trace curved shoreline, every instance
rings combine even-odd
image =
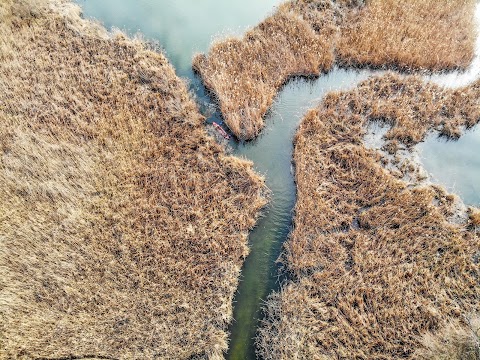
[[[199,55],[194,58],[193,66],[201,75],[207,88],[214,93],[229,129],[241,140],[255,139],[265,125],[263,119],[280,88],[289,77],[301,74],[319,75],[323,71],[329,71],[335,63],[343,63],[355,67],[371,65],[381,69],[385,64],[390,69],[394,68],[414,70],[437,70],[466,68],[474,56],[475,28],[473,16],[475,0],[449,2],[448,10],[433,0],[399,5],[394,1],[385,1],[372,0],[365,6],[362,1],[349,1],[319,0],[313,1],[291,0],[281,5],[274,14],[246,33],[242,39],[232,38],[213,44],[207,56]],[[373,45],[364,33],[375,36]],[[411,54],[413,43],[420,49]],[[380,28],[389,28],[390,32],[376,31]],[[426,17],[418,24],[419,14]]]
[[[139,74],[133,73],[133,76],[137,78],[139,82],[141,82],[143,85],[148,87],[149,82],[152,80],[151,76],[152,75],[147,72],[141,71],[143,72]],[[221,357],[224,350],[225,350],[226,346],[223,342],[223,345],[220,345],[210,352],[205,353],[202,355],[209,356],[212,358],[217,357]],[[249,171],[245,171],[246,167],[247,168],[251,169],[251,163],[250,165],[243,162],[237,163],[239,172],[240,173],[247,176],[245,177],[250,177],[254,178],[256,176],[251,174]],[[218,328],[222,328],[225,329],[225,324],[228,323],[229,319],[225,319],[229,316],[224,315],[226,317],[221,320],[222,325]],[[177,311],[181,311],[179,312],[189,311],[187,307],[186,309],[182,303],[179,307],[174,310]],[[196,142],[192,140],[187,147],[182,147],[182,149],[187,151],[186,152],[188,153],[189,146],[195,143]],[[350,254],[346,263],[349,263],[351,268],[355,266],[354,265],[352,266],[351,262],[353,258]],[[235,183],[233,187],[237,187],[241,188],[244,187],[244,184],[239,184]],[[235,273],[235,271],[238,276],[239,266],[237,266],[232,273],[232,276],[234,276],[233,272],[234,273]],[[446,202],[449,202],[448,197],[442,195],[438,196],[443,199],[443,197]],[[187,233],[191,233],[192,229],[190,226],[186,226]],[[223,167],[230,161],[226,160],[225,162],[221,161],[221,166]],[[189,336],[184,334],[177,339],[185,339]],[[244,257],[246,254],[246,250],[244,249],[240,257]],[[222,307],[222,309],[223,313],[224,314],[228,314],[228,308],[227,310],[227,311],[223,311],[226,308]],[[188,126],[192,126],[192,123],[190,123],[189,119],[186,119]],[[236,258],[235,260],[238,264],[242,261]],[[162,90],[161,87],[156,87],[156,91],[161,90]],[[217,333],[219,337],[225,336],[224,335],[224,334]],[[258,183],[253,187],[257,187],[259,188],[261,187]],[[225,268],[221,267],[220,271],[221,271],[225,272]],[[231,298],[224,303],[231,303]],[[177,115],[175,122],[176,120],[177,122],[179,118],[182,118],[182,116],[178,117]],[[161,91],[159,92],[163,97],[164,93],[165,92]],[[475,218],[473,215],[471,219],[472,223],[473,222]],[[205,165],[205,159],[201,159],[203,164]],[[223,157],[219,155],[220,156],[216,159],[218,160]],[[196,232],[197,228],[193,228],[194,232]],[[356,227],[358,225],[355,221],[354,223]],[[94,178],[94,174],[89,177]],[[175,146],[180,145],[177,143],[175,143]],[[259,203],[255,206],[260,207]],[[188,220],[188,224],[189,223],[193,220]],[[253,223],[249,221],[248,224],[253,224]],[[230,240],[235,241],[233,237]],[[206,279],[210,278],[212,277],[207,276]],[[220,313],[218,310],[214,313]],[[124,319],[121,319],[122,325]],[[453,131],[452,134],[455,134],[455,131]],[[249,227],[254,226],[252,225],[248,225]],[[219,344],[221,343],[221,341],[216,343]],[[80,31],[77,29],[75,29],[75,31]],[[180,133],[174,133],[177,135]],[[250,203],[247,200],[246,203]],[[201,353],[204,350],[200,350]],[[263,192],[261,191],[261,189],[259,193]],[[223,152],[219,150],[220,151],[219,153]],[[35,167],[32,168],[35,170]],[[357,219],[357,221],[361,221],[359,220]],[[304,334],[307,335],[308,337],[308,334]],[[444,208],[447,209],[447,207]],[[118,236],[118,234],[115,235]],[[349,245],[348,244],[347,249]],[[451,129],[454,130],[456,129]],[[4,145],[3,143],[2,146]],[[228,170],[229,171],[232,169]],[[204,175],[207,176],[209,175]],[[218,341],[218,337],[217,340]]]
[[[266,312],[258,340],[260,354],[266,359],[317,358],[347,358],[390,359],[419,357],[433,359],[425,339],[440,339],[453,334],[449,324],[454,322],[459,334],[474,334],[477,328],[471,327],[465,319],[478,320],[479,283],[480,267],[474,260],[480,245],[474,208],[465,215],[459,214],[458,201],[439,187],[426,185],[412,162],[397,162],[396,155],[421,141],[430,129],[445,125],[447,136],[458,136],[457,128],[466,123],[471,127],[480,122],[479,81],[466,89],[446,90],[423,82],[422,78],[404,78],[389,74],[369,79],[350,91],[330,93],[318,107],[310,111],[303,120],[295,138],[295,160],[298,197],[295,208],[294,229],[286,245],[282,260],[294,277],[267,301]],[[365,148],[363,141],[367,125],[372,122],[386,123],[389,127],[384,136],[383,154]],[[463,343],[451,341],[448,348],[451,353],[462,350]],[[451,110],[467,114],[464,120],[452,114]],[[402,180],[406,174],[412,179],[409,184]],[[473,339],[465,351],[475,347]],[[428,111],[416,104],[428,104]],[[452,272],[450,266],[462,268]],[[392,160],[393,166],[384,167]]]

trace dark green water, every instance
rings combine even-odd
[[[272,199],[265,217],[260,220],[257,226],[250,235],[251,254],[247,258],[242,271],[242,278],[235,301],[234,314],[235,321],[231,330],[231,344],[228,359],[255,359],[253,339],[258,325],[262,303],[271,292],[278,289],[276,260],[289,233],[292,219],[292,212],[296,197],[296,190],[292,165],[293,137],[296,129],[307,110],[313,108],[328,91],[348,89],[358,82],[367,78],[370,72],[365,70],[360,72],[337,69],[315,81],[300,79],[290,82],[279,95],[266,120],[267,125],[258,139],[245,144],[234,144],[235,154],[252,160],[258,172],[266,175],[267,185],[272,192]]]
[[[368,77],[373,72],[366,70],[360,71],[336,69],[314,81],[299,79],[289,82],[280,93],[266,119],[266,128],[257,140],[246,143],[230,142],[235,155],[247,158],[254,162],[256,170],[266,176],[267,185],[272,192],[272,199],[262,218],[249,237],[251,252],[244,265],[240,285],[234,301],[234,321],[231,327],[231,341],[227,359],[255,359],[254,340],[263,302],[272,291],[278,289],[278,268],[275,262],[289,233],[296,196],[291,160],[293,147],[292,141],[295,130],[306,111],[315,106],[328,91],[351,88],[358,82]],[[156,40],[162,45],[168,58],[175,67],[178,75],[187,79],[203,111],[210,115],[209,121],[222,122],[206,94],[200,80],[191,71],[192,56],[197,52],[206,52],[212,40],[230,34],[240,34],[272,12],[279,0],[232,0],[228,1],[208,0],[199,1],[187,0],[76,0],[83,8],[85,16],[98,19],[108,28],[117,27],[131,34],[141,32],[147,40]],[[437,157],[437,149],[428,154],[429,149],[436,149],[435,140],[427,144],[423,153],[428,157]],[[426,161],[427,170],[435,172],[433,165]],[[480,167],[477,161],[474,165],[479,172]],[[460,171],[470,171],[465,168]]]

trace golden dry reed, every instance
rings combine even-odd
[[[340,62],[349,65],[354,65],[381,67],[394,67],[408,70],[419,69],[439,70],[463,68],[467,67],[474,55],[475,25],[473,16],[476,0],[408,0],[404,1],[390,0],[367,0],[365,7],[348,15],[342,29],[342,34],[336,50]]]
[[[205,86],[215,94],[226,123],[234,134],[241,139],[251,139],[257,136],[263,127],[263,116],[272,104],[278,90],[288,78],[294,75],[318,75],[323,71],[330,70],[334,62],[334,39],[338,31],[336,15],[340,9],[329,0],[312,2],[303,1],[295,2],[288,2],[280,6],[274,14],[246,33],[243,39],[230,38],[213,45],[207,56],[198,54],[194,59],[193,66],[203,79]]]
[[[398,68],[439,70],[466,67],[473,58],[475,37],[474,18],[475,0],[423,0],[415,1],[375,0],[367,1],[365,6],[361,0],[292,0],[281,5],[274,14],[246,33],[242,39],[230,38],[214,44],[207,55],[196,55],[193,65],[217,100],[226,123],[235,135],[241,139],[251,139],[257,136],[264,125],[263,117],[270,107],[279,89],[290,77],[298,75],[311,76],[330,70],[337,59],[341,63],[352,65],[394,66]]]
[[[113,35],[79,17],[79,8],[65,1],[23,0],[1,0],[0,8],[0,359],[67,358],[97,357],[121,359],[219,359],[227,348],[226,329],[232,317],[232,301],[242,263],[248,251],[247,235],[265,201],[263,179],[253,172],[251,163],[225,155],[223,149],[204,132],[204,121],[182,82],[164,56],[149,49],[142,41],[130,40],[121,34]]]
[[[416,352],[414,357],[420,360],[476,360],[480,359],[480,318],[478,315],[473,317],[470,316],[466,318],[463,324],[458,321],[453,321],[449,323],[436,334],[428,333],[423,336],[422,343],[423,347]]]
[[[385,123],[392,127],[386,136],[388,143],[397,142],[397,146],[388,146],[394,154],[399,147],[408,147],[421,141],[429,129],[437,129],[456,136],[459,127],[472,126],[480,121],[480,81],[469,87],[453,91],[426,84],[417,78],[403,78],[391,74],[368,80],[349,92],[329,94],[319,108],[310,111],[304,119],[296,135],[294,156],[298,196],[295,210],[294,229],[284,251],[284,259],[293,279],[267,301],[266,316],[257,340],[259,351],[265,359],[400,359],[426,356],[451,334],[448,353],[459,352],[459,356],[444,359],[467,359],[470,353],[479,354],[478,341],[469,329],[469,317],[478,318],[480,311],[480,269],[479,260],[480,238],[473,209],[469,220],[461,224],[454,224],[448,221],[455,213],[453,198],[435,186],[411,187],[381,166],[381,156],[377,151],[368,149],[362,144],[367,124],[373,121]]]

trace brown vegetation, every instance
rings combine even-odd
[[[478,209],[470,209],[469,217],[471,225],[475,227],[480,227],[480,210]]]
[[[440,70],[462,68],[467,67],[473,58],[474,52],[475,33],[474,14],[476,0],[449,0],[445,1],[431,0],[409,0],[405,1],[389,0],[366,0],[367,5],[360,10],[349,14],[344,23],[340,40],[337,47],[337,52],[340,62],[350,65],[369,65],[377,67],[395,66],[404,69],[419,69]]]
[[[478,315],[467,318],[464,324],[457,321],[448,324],[436,334],[428,333],[422,339],[423,348],[416,352],[415,357],[421,360],[476,360],[480,359],[480,319]]]
[[[233,38],[222,41],[213,45],[208,55],[196,55],[193,64],[194,69],[199,72],[206,86],[215,93],[226,123],[235,135],[243,139],[251,139],[257,136],[263,127],[263,116],[271,105],[278,90],[291,75],[318,75],[322,71],[330,70],[334,62],[334,38],[337,34],[336,13],[338,11],[330,0],[322,0],[314,2],[301,1],[295,2],[288,2],[280,6],[276,12],[246,34],[242,40]]]
[[[451,323],[458,323],[465,328],[465,316],[480,311],[480,266],[477,261],[480,237],[467,223],[456,225],[447,221],[455,212],[451,197],[437,187],[428,186],[412,188],[381,166],[379,152],[364,148],[363,138],[367,124],[372,121],[386,122],[393,127],[386,135],[387,143],[408,147],[422,140],[428,130],[437,129],[455,137],[461,126],[472,126],[480,120],[480,81],[468,88],[453,91],[426,84],[417,78],[401,78],[392,74],[365,81],[352,91],[329,94],[319,108],[310,112],[303,121],[295,138],[296,179],[298,192],[293,231],[285,249],[284,259],[294,279],[278,294],[274,294],[267,303],[266,316],[258,341],[259,350],[266,359],[387,359],[414,358],[415,351],[423,347],[421,336],[427,333],[438,334]]]
[[[228,39],[213,45],[207,56],[199,55],[195,58],[193,66],[200,74],[206,86],[215,94],[225,121],[235,135],[242,139],[251,139],[258,135],[264,125],[263,117],[271,105],[279,89],[292,75],[318,75],[323,71],[328,71],[334,64],[336,50],[340,62],[357,65],[392,66],[407,68],[424,68],[434,70],[466,67],[473,57],[475,36],[474,25],[474,0],[455,0],[443,1],[427,0],[400,2],[392,0],[371,0],[364,6],[361,0],[292,0],[281,5],[274,14],[246,33],[243,39]]]
[[[338,107],[345,106],[342,110],[346,116],[360,117],[372,121],[376,121],[392,127],[385,136],[388,141],[410,147],[422,141],[429,130],[437,130],[441,135],[454,139],[461,136],[463,128],[473,128],[480,120],[480,81],[477,81],[469,86],[457,89],[446,89],[431,83],[427,83],[417,76],[402,77],[393,73],[388,73],[381,77],[373,77],[363,82],[352,91],[343,93],[332,93],[327,96],[324,103],[325,107],[334,106]]]
[[[226,328],[232,317],[231,304],[242,262],[247,253],[247,232],[254,225],[259,209],[265,204],[263,180],[253,172],[251,163],[228,156],[205,132],[203,118],[164,56],[149,50],[140,42],[127,39],[121,34],[114,36],[80,18],[76,7],[63,1],[24,0],[2,0],[0,7],[0,358],[65,358],[69,357],[156,358],[220,358],[227,347]]]

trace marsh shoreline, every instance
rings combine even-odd
[[[230,156],[206,133],[205,122],[184,81],[179,78],[164,55],[156,52],[142,40],[129,38],[119,31],[112,33],[92,21],[81,18],[79,7],[66,0],[8,0],[0,3],[0,34],[2,49],[0,67],[0,214],[0,278],[1,358],[68,358],[91,354],[98,358],[222,358],[228,346],[227,328],[232,316],[232,301],[242,263],[248,253],[247,238],[267,200],[264,179],[254,172],[252,162]]]

